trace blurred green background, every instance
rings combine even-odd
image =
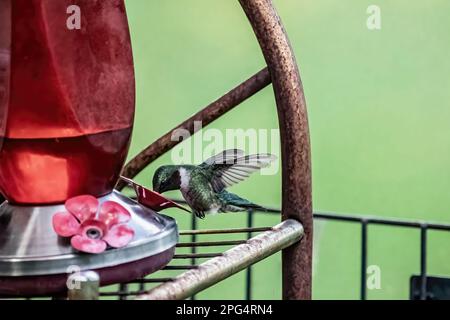
[[[393,0],[276,0],[275,4],[287,30],[299,64],[309,111],[312,148],[314,210],[450,222],[450,138],[449,129],[450,69],[448,32],[450,28],[450,2],[446,0],[413,1]],[[167,131],[262,68],[265,64],[254,35],[237,1],[227,0],[126,0],[134,51],[137,87],[137,111],[130,158]],[[315,299],[359,299],[360,246],[360,229],[358,225],[317,221],[315,228],[313,294]],[[419,272],[419,231],[370,226],[368,264],[381,267],[381,289],[368,291],[368,299],[408,299],[409,277]],[[272,88],[268,87],[208,127],[223,130],[230,128],[257,128],[276,129],[278,125]],[[279,299],[281,295],[281,265],[280,254],[255,265],[253,279],[253,297],[257,299]],[[280,207],[280,174],[273,176],[254,176],[231,190],[262,205]],[[450,275],[450,235],[440,232],[431,232],[429,238],[428,272],[433,275]],[[197,295],[201,299],[243,299],[245,274],[241,273]],[[214,215],[198,223],[200,228],[240,227],[246,224],[246,214]],[[375,4],[381,7],[382,30],[370,31],[366,26],[367,6]],[[157,161],[137,177],[137,181],[150,186],[152,173],[159,165],[172,162],[169,154]],[[175,216],[181,229],[190,229],[190,216],[168,209],[167,214]],[[279,216],[258,214],[255,224],[263,226],[279,223]]]

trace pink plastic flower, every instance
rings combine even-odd
[[[116,202],[110,201],[106,201],[99,207],[99,202],[95,197],[88,195],[82,195],[67,200],[65,204],[66,212],[56,213],[53,217],[53,228],[58,235],[64,237],[71,237],[71,245],[76,249],[83,252],[92,253],[100,253],[106,250],[107,245],[117,248],[126,246],[134,237],[134,230],[126,224],[131,218],[131,215],[123,206]]]

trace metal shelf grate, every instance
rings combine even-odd
[[[274,230],[273,227],[253,227],[254,214],[258,212],[248,211],[247,227],[234,229],[196,230],[196,220],[192,219],[191,230],[179,231],[182,241],[176,245],[176,253],[171,263],[162,269],[174,273],[167,277],[158,277],[151,275],[144,279],[138,279],[118,285],[101,288],[99,295],[103,298],[130,299],[146,294],[153,288],[158,285],[175,281],[178,277],[186,272],[198,269],[200,264],[222,256],[227,249],[246,244],[255,235]],[[427,235],[432,230],[446,231],[450,233],[450,225],[446,224],[421,221],[386,219],[370,216],[347,215],[330,213],[317,213],[313,216],[318,220],[329,220],[350,223],[356,223],[361,225],[361,245],[362,253],[361,257],[360,290],[360,298],[363,300],[367,298],[365,281],[366,277],[365,272],[367,265],[369,225],[382,225],[396,227],[417,229],[420,233],[420,266],[421,274],[420,299],[427,299]],[[240,239],[233,240],[201,241],[202,235],[218,235],[221,234],[237,234]],[[250,300],[252,296],[252,269],[251,265],[246,268],[245,283],[245,298]],[[210,253],[198,253],[196,248],[207,248],[214,251]],[[280,215],[279,210],[270,209],[269,213]],[[187,250],[191,253],[179,253],[178,250]],[[33,297],[22,297],[28,299],[33,299]],[[55,297],[47,297],[47,299],[55,299]],[[185,263],[186,259],[190,262]]]

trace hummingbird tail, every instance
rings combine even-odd
[[[224,205],[222,207],[224,212],[236,212],[252,210],[259,211],[267,212],[269,210],[264,207],[251,202],[236,195],[232,193],[228,192],[224,190],[220,193],[220,197],[222,200]]]
[[[269,210],[269,209],[259,205],[255,204],[251,204],[251,205],[246,207],[246,209],[258,211],[264,212],[268,212]]]
[[[234,212],[253,211],[266,212],[270,211],[266,208],[256,204],[250,203],[248,204],[238,204],[240,205],[232,204],[228,204],[222,208],[224,208],[225,209],[221,211],[223,212]]]

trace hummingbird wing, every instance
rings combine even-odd
[[[211,184],[215,192],[220,192],[226,188],[242,181],[249,177],[252,173],[270,165],[270,163],[276,159],[276,156],[269,154],[257,154],[245,156],[243,150],[233,149],[226,150],[207,160],[198,167],[202,168],[210,179]]]
[[[232,162],[237,158],[242,157],[246,154],[243,150],[237,149],[227,149],[210,158],[209,158],[203,162],[200,166],[200,167],[205,166],[223,163],[227,163],[228,161]]]

